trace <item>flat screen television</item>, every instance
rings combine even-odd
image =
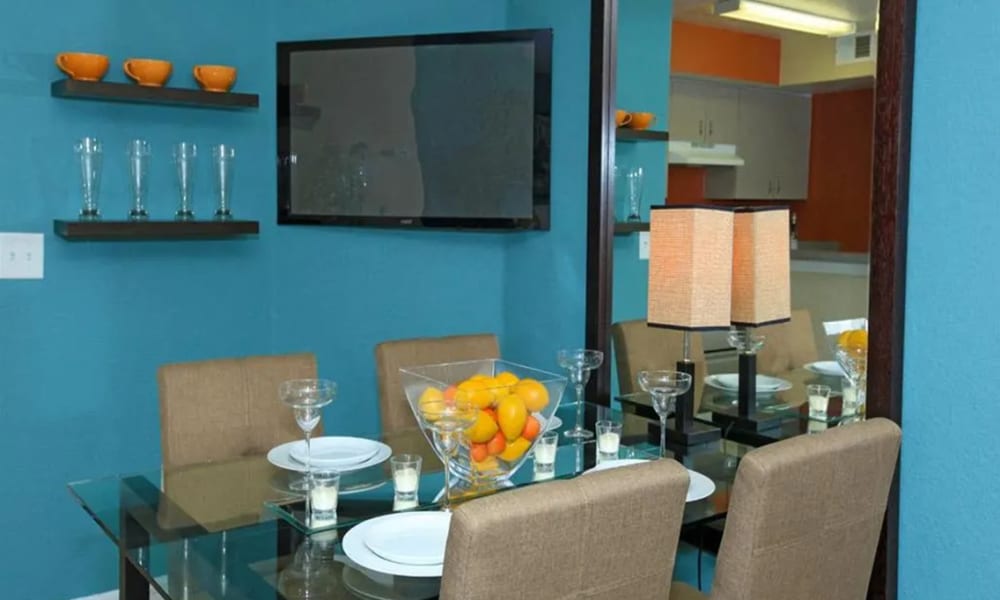
[[[290,42],[277,45],[278,223],[309,224],[478,229],[549,229],[550,212],[550,162],[552,31],[547,29]]]

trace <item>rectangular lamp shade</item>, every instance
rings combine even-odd
[[[789,210],[785,207],[737,208],[734,213],[732,291],[732,325],[758,326],[790,320],[790,255]]]
[[[684,330],[707,330],[729,328],[730,321],[733,244],[733,210],[723,207],[674,205],[653,207],[651,211],[647,321],[649,325]]]

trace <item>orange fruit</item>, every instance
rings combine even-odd
[[[454,402],[455,399],[458,392],[457,386],[451,385],[446,388],[443,393],[443,397],[446,402],[450,404]]]
[[[541,423],[535,416],[528,416],[521,436],[530,441],[532,441],[539,435],[541,428]]]
[[[487,459],[489,455],[486,443],[472,443],[470,450],[470,456],[472,460],[478,463]]]
[[[476,421],[469,427],[465,431],[467,437],[471,442],[484,444],[490,441],[497,433],[499,428],[496,421],[483,411],[476,415]]]
[[[867,352],[868,346],[868,334],[866,330],[857,329],[843,332],[838,338],[838,346],[843,349],[859,353]]]
[[[503,433],[498,431],[494,438],[488,442],[487,446],[488,454],[493,456],[498,455],[505,450],[507,443]]]
[[[495,421],[497,421],[497,416],[495,408],[490,407],[482,410],[481,413],[484,414],[488,415],[489,417]]]
[[[529,412],[538,412],[545,408],[549,402],[549,395],[546,387],[536,380],[527,378],[519,381],[513,388],[512,392],[521,398]]]
[[[528,415],[528,411],[525,404],[522,400],[519,395],[512,394],[503,398],[498,405],[496,411],[500,429],[508,441],[512,441],[520,437],[524,428]]]
[[[505,450],[499,454],[499,458],[509,463],[515,462],[523,456],[531,445],[530,441],[522,437],[520,437],[507,444],[507,446]]]
[[[470,380],[459,383],[456,395],[456,401],[465,401],[479,408],[485,408],[493,404],[494,396],[487,388],[483,379]]]

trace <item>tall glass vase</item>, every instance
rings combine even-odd
[[[148,214],[146,206],[146,201],[148,193],[148,177],[151,152],[151,146],[147,141],[140,139],[130,140],[127,146],[127,153],[129,169],[129,184],[132,201],[132,205],[128,214],[129,219],[139,221],[148,219]]]
[[[219,144],[212,148],[214,182],[217,201],[217,206],[214,216],[217,220],[228,220],[232,218],[231,207],[231,198],[233,186],[233,170],[235,159],[235,150],[231,145]]]
[[[195,216],[193,208],[193,199],[197,150],[196,144],[188,142],[182,142],[175,145],[173,155],[176,171],[179,199],[179,204],[175,215],[177,220],[193,220]]]
[[[81,182],[82,204],[79,215],[81,220],[100,220],[99,197],[103,157],[103,146],[97,138],[87,137],[78,141],[74,147],[80,170]]]

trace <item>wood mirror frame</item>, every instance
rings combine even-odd
[[[874,152],[869,287],[870,345],[869,349],[868,414],[902,422],[902,370],[907,218],[914,39],[917,0],[880,0],[878,50],[875,91]],[[613,166],[615,157],[615,127],[614,120],[617,48],[617,0],[591,0],[590,101],[588,171],[586,347],[610,353],[614,216],[609,199],[613,197]],[[897,596],[898,528],[899,494],[897,470],[869,587],[868,598],[894,600]],[[607,359],[588,384],[588,398],[606,404],[610,403],[611,361]]]

